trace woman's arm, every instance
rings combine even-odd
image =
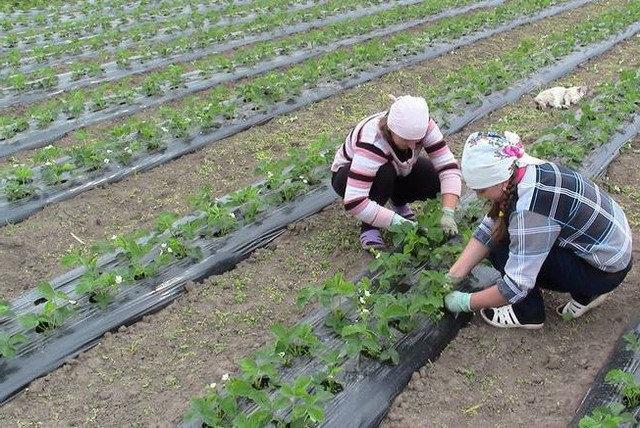
[[[479,292],[471,293],[470,306],[470,310],[476,310],[486,308],[492,308],[502,306],[508,304],[507,300],[503,297],[498,288],[496,284]]]
[[[443,194],[442,195],[442,205],[443,207],[455,209],[457,207],[459,199],[458,195],[451,193],[445,193]]]
[[[456,278],[463,278],[467,276],[473,268],[485,258],[489,253],[489,247],[485,245],[473,236],[456,262],[452,266],[449,271],[449,275]]]

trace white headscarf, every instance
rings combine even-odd
[[[466,140],[461,161],[461,168],[464,181],[469,188],[475,190],[487,188],[508,180],[513,173],[516,167],[521,167],[532,164],[542,164],[546,161],[530,156],[526,153],[518,135],[508,131],[501,133],[489,132],[473,132]]]

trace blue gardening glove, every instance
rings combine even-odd
[[[445,305],[448,310],[455,313],[462,312],[471,312],[470,306],[471,294],[458,291],[453,291],[445,296]]]
[[[443,213],[440,222],[440,224],[445,234],[449,236],[454,236],[458,234],[458,229],[456,221],[454,216],[455,212],[454,208],[443,207],[442,211]]]

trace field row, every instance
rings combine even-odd
[[[46,192],[48,186],[64,184],[70,186],[74,176],[81,176],[93,171],[112,167],[112,161],[125,165],[144,152],[170,146],[172,139],[187,141],[213,125],[204,122],[208,117],[216,120],[221,114],[233,119],[238,111],[253,111],[246,108],[267,109],[269,105],[296,95],[304,89],[304,83],[321,82],[326,74],[335,79],[348,77],[352,69],[359,71],[365,61],[380,64],[389,59],[396,58],[398,50],[407,54],[406,36],[399,36],[389,40],[383,45],[377,42],[368,42],[367,50],[335,51],[325,57],[320,68],[315,60],[290,69],[286,74],[272,73],[235,88],[217,89],[211,98],[186,104],[188,108],[160,108],[161,115],[166,121],[156,125],[149,121],[130,121],[114,130],[111,138],[66,149],[53,146],[41,150],[32,160],[37,166],[18,165],[7,168],[3,185],[9,201],[24,199],[32,196],[36,190],[36,182]],[[582,23],[571,31],[552,34],[541,44],[529,39],[481,69],[464,68],[449,76],[431,95],[440,107],[434,114],[441,117],[449,115],[486,93],[501,89],[513,83],[553,58],[560,58],[572,52],[579,44],[592,43],[616,33],[635,20],[636,11],[630,7],[627,12],[609,11]],[[423,49],[422,39],[414,34],[411,40],[415,50]],[[600,30],[596,33],[591,30],[596,23]],[[269,94],[260,93],[265,88],[271,89]],[[470,82],[465,86],[456,84],[463,81]],[[633,34],[638,30],[633,28],[627,32]]]

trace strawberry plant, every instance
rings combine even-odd
[[[623,336],[623,338],[626,344],[625,347],[626,350],[634,352],[640,352],[640,336],[639,336],[633,331],[629,332]]]
[[[8,317],[13,315],[13,311],[12,311],[10,303],[6,300],[0,299],[0,319]]]
[[[21,315],[19,318],[20,323],[27,329],[34,329],[38,333],[43,333],[48,332],[62,325],[67,318],[72,315],[74,311],[70,304],[69,298],[66,293],[54,289],[50,283],[44,282],[40,282],[37,287],[37,290],[42,297],[41,300],[43,304],[41,313],[29,313]]]
[[[286,420],[278,421],[285,426],[294,426],[305,427],[314,426],[321,422],[324,418],[323,402],[331,398],[331,394],[327,392],[322,388],[317,388],[313,378],[310,376],[301,376],[289,383],[285,383],[279,388],[275,399],[276,407],[291,409]]]
[[[168,132],[175,138],[182,139],[188,136],[188,132],[191,119],[187,116],[173,109],[164,106],[160,108],[160,115],[165,121],[163,131]]]
[[[156,217],[155,224],[155,228],[156,232],[161,233],[167,230],[172,228],[173,224],[178,220],[178,215],[172,212],[162,212]]]
[[[4,187],[4,191],[9,201],[13,201],[22,200],[32,196],[35,194],[35,189],[32,184],[33,178],[33,171],[28,167],[24,165],[17,165],[12,171],[12,177],[7,180]]]
[[[182,223],[178,226],[179,233],[187,239],[194,239],[203,226],[204,222],[203,218],[196,218],[189,221]]]
[[[401,280],[407,277],[413,270],[413,260],[410,254],[404,253],[376,252],[375,257],[369,268],[378,273],[376,279],[380,290],[389,290],[393,286],[402,286]]]
[[[617,403],[611,403],[608,405],[595,408],[590,415],[585,416],[581,418],[578,424],[579,428],[617,428],[628,423],[632,424],[637,422],[632,414],[625,411],[624,405]]]
[[[114,294],[116,293],[123,281],[123,276],[124,272],[121,274],[115,271],[101,273],[97,276],[87,275],[83,275],[75,288],[76,293],[81,294],[88,294],[90,302],[95,303],[101,308],[105,308],[113,299]]]
[[[19,91],[26,89],[27,85],[27,80],[26,76],[22,73],[17,73],[10,76],[9,76],[8,80],[13,89]]]
[[[171,237],[161,244],[161,253],[170,255],[180,260],[188,257],[192,260],[196,260],[200,259],[202,255],[199,247],[195,246],[189,246],[179,239],[175,237]]]
[[[277,366],[283,362],[283,358],[274,353],[273,349],[267,349],[269,350],[257,352],[253,358],[244,358],[240,360],[239,365],[241,372],[241,378],[248,383],[254,388],[260,390],[269,387],[273,387],[277,386],[278,382]]]
[[[3,332],[0,332],[0,358],[9,359],[16,355],[18,346],[28,342],[28,339],[25,335],[18,333],[11,334]]]
[[[357,321],[344,327],[340,333],[341,338],[345,341],[345,352],[352,357],[361,355],[382,361],[390,361],[394,364],[399,363],[399,356],[396,350],[391,347],[383,345],[383,338],[378,331],[369,326],[368,317],[368,310],[361,310],[361,318]]]
[[[278,323],[271,326],[271,331],[275,337],[274,352],[280,355],[283,359],[286,366],[289,366],[294,358],[305,355],[310,355],[319,345],[319,340],[314,334],[310,326],[306,324],[301,324],[288,328]]]
[[[109,161],[105,161],[105,157],[94,144],[83,144],[70,147],[69,154],[73,159],[74,163],[87,171],[95,171],[103,168]]]
[[[319,372],[315,376],[315,382],[328,392],[335,395],[343,390],[344,386],[338,379],[339,374],[343,371],[342,365],[346,359],[339,351],[334,350],[321,355],[320,357],[325,365],[325,369]]]
[[[212,393],[202,398],[194,398],[190,400],[190,408],[186,415],[187,419],[192,419],[196,417],[201,418],[204,424],[209,427],[232,426],[235,416],[241,413],[238,406],[235,396],[230,395],[222,396],[216,393]]]
[[[384,332],[385,336],[391,336],[391,332],[388,328],[392,327],[404,333],[408,333],[417,327],[419,320],[416,315],[419,313],[419,306],[413,304],[413,299],[408,296],[400,295],[382,294],[380,295],[374,295],[374,302],[372,314],[376,319],[378,331]]]
[[[49,185],[58,185],[63,183],[68,180],[64,177],[65,173],[68,173],[76,169],[76,167],[73,163],[67,162],[62,162],[58,163],[49,161],[45,163],[45,164],[41,171],[41,175],[44,181]]]
[[[32,106],[27,109],[27,115],[35,120],[39,128],[45,128],[51,124],[58,116],[57,111],[53,103],[44,103],[46,104],[36,105]]]
[[[299,291],[297,298],[297,305],[303,306],[315,301],[319,301],[322,306],[330,310],[338,310],[341,300],[345,298],[353,300],[356,295],[356,287],[354,283],[345,279],[342,273],[338,272],[330,278],[324,281],[320,287],[311,285],[303,288]]]
[[[635,378],[634,374],[618,369],[613,369],[608,372],[605,377],[605,381],[610,384],[618,386],[622,397],[623,404],[629,408],[634,408],[640,406],[640,382]]]
[[[211,231],[212,235],[217,236],[225,235],[238,227],[238,222],[235,217],[235,214],[223,205],[216,202],[205,208],[206,221]]]
[[[143,94],[149,97],[158,95],[162,93],[162,79],[160,75],[156,73],[151,74],[143,81],[141,89]]]

